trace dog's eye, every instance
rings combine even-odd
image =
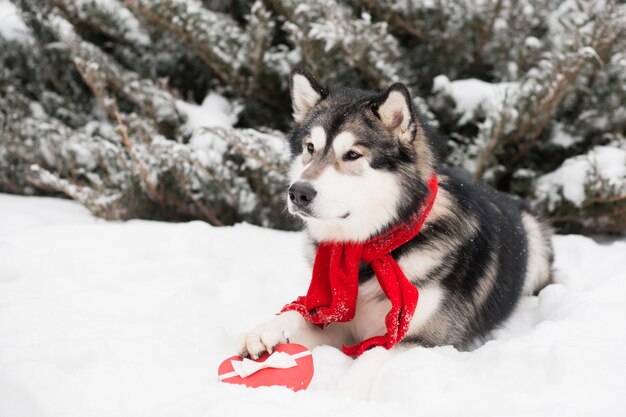
[[[344,154],[343,159],[346,161],[352,161],[360,158],[362,155],[355,151],[351,150]]]
[[[311,154],[313,154],[315,149],[314,150],[314,146],[313,143],[309,143],[305,146],[307,147],[307,151]]]

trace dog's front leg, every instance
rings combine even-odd
[[[308,322],[297,311],[287,311],[266,322],[262,323],[252,330],[242,335],[239,344],[239,354],[244,357],[249,356],[256,359],[265,352],[271,353],[276,345],[282,343],[296,343],[304,345],[310,348],[320,345],[328,345],[339,347],[348,341],[347,327],[339,323],[332,324],[324,329],[318,327]]]

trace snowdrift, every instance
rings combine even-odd
[[[306,291],[309,273],[302,256],[302,237],[299,233],[279,232],[244,224],[216,229],[200,222],[177,224],[142,221],[108,222],[96,219],[75,203],[56,199],[0,195],[0,416],[145,416],[384,415],[534,415],[626,415],[626,405],[621,397],[626,390],[626,241],[599,242],[577,235],[555,236],[557,281],[535,297],[524,298],[511,319],[489,342],[471,352],[460,352],[451,347],[388,350],[374,349],[355,361],[329,346],[313,349],[316,373],[308,392],[293,393],[281,388],[249,389],[217,383],[216,370],[221,360],[233,354],[237,334],[274,314],[286,302]]]

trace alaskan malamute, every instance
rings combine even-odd
[[[429,177],[435,171],[440,187],[431,211],[418,235],[391,253],[407,277],[419,290],[419,302],[402,343],[425,346],[452,345],[460,349],[469,349],[486,337],[511,314],[521,296],[535,293],[550,282],[552,257],[549,227],[532,214],[524,203],[474,181],[464,172],[446,167],[435,159],[436,138],[415,107],[406,87],[396,83],[382,93],[346,88],[326,88],[305,71],[297,68],[292,71],[290,83],[295,126],[289,137],[293,158],[288,199],[289,212],[303,219],[314,250],[318,241],[365,241],[405,221],[420,207]],[[256,357],[280,343],[291,341],[311,347],[322,344],[337,346],[352,344],[385,333],[385,317],[391,306],[368,265],[362,263],[359,273],[358,301],[354,320],[344,323],[334,323],[323,329],[308,322],[296,311],[286,311],[242,336],[240,355]],[[287,303],[295,294],[285,294]]]

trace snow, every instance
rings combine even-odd
[[[539,178],[536,189],[536,194],[540,200],[546,199],[551,210],[556,202],[561,201],[561,196],[577,206],[581,206],[586,197],[585,188],[591,172],[595,169],[595,174],[610,187],[626,192],[626,150],[615,146],[595,146],[588,154],[580,155],[567,159],[558,169]]]
[[[525,39],[525,46],[532,49],[540,49],[542,46],[542,42],[537,38],[533,36],[530,36]]]
[[[563,148],[567,148],[581,141],[583,138],[574,136],[565,130],[564,124],[560,123],[556,123],[552,132],[550,139],[550,143]]]
[[[27,27],[20,16],[17,8],[8,0],[0,0],[0,36],[1,36],[8,40],[24,41],[30,38]]]
[[[84,11],[94,6],[98,9],[99,13],[105,13],[111,16],[115,16],[118,26],[123,29],[124,36],[129,40],[138,44],[146,46],[150,44],[150,38],[141,25],[140,21],[118,0],[75,0],[75,6],[83,13],[88,14]]]
[[[231,128],[238,122],[238,115],[242,109],[242,107],[229,101],[224,97],[216,93],[210,92],[199,105],[179,100],[176,103],[178,110],[187,115],[187,126],[193,134],[190,140],[190,146],[195,150],[198,157],[204,165],[221,162],[221,155],[226,152],[227,148],[226,142],[222,140],[216,141],[215,135],[205,130],[207,128]]]
[[[467,79],[450,81],[446,75],[438,75],[433,80],[433,92],[446,94],[452,97],[456,105],[455,111],[463,116],[458,122],[459,125],[463,125],[472,119],[477,109],[481,107],[488,112],[498,111],[504,100],[512,93],[516,91],[518,87],[518,83],[513,82],[491,83],[476,79]]]
[[[210,92],[204,99],[200,105],[186,102],[181,100],[177,100],[177,108],[188,116],[188,125],[194,130],[210,127],[231,127],[235,125],[238,120],[238,113],[242,110],[241,106],[235,105],[230,102],[224,97],[216,93]]]
[[[309,272],[302,258],[302,234],[275,231],[244,224],[216,229],[201,222],[175,224],[145,221],[109,222],[92,218],[84,209],[69,201],[35,197],[0,196],[0,408],[2,416],[170,416],[363,415],[485,416],[626,415],[626,406],[620,395],[626,391],[626,326],[626,241],[597,242],[583,236],[555,236],[557,283],[545,288],[538,297],[524,298],[513,317],[489,342],[471,352],[460,352],[450,347],[387,350],[376,348],[355,361],[330,346],[313,349],[316,374],[307,392],[294,393],[278,387],[253,390],[217,382],[218,363],[233,353],[238,333],[273,315],[284,303],[305,292]]]

